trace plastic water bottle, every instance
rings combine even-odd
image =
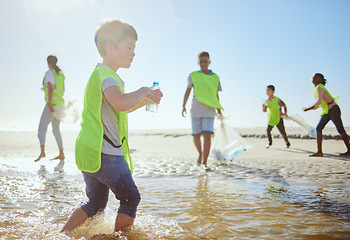
[[[146,106],[146,111],[152,112],[156,113],[158,109],[158,104],[153,102],[154,101],[148,100]],[[156,90],[156,89],[160,89],[159,86],[159,82],[153,82],[153,87],[152,85],[151,89]]]
[[[243,148],[240,148],[236,150],[233,154],[232,159],[231,157],[231,162],[239,155],[245,152],[247,150]]]

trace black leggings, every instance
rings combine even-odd
[[[341,118],[341,111],[338,105],[334,105],[331,109],[330,108],[328,114],[322,115],[320,120],[316,128],[317,133],[322,134],[322,131],[326,125],[331,119],[332,121],[336,127],[337,130],[340,135],[346,134],[346,132],[343,126],[343,124]]]
[[[283,138],[284,139],[287,146],[290,146],[290,144],[287,137],[285,130],[283,119],[281,118],[279,123],[278,123],[277,127],[281,134]],[[274,126],[268,125],[267,129],[267,133],[269,144],[270,145],[272,145],[272,141],[271,130],[272,130]]]

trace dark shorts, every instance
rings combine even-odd
[[[116,156],[108,155],[101,153],[101,169],[95,173],[82,172],[86,186],[86,194],[89,200],[79,206],[91,217],[104,210],[108,201],[109,189],[114,193],[116,197],[120,202],[120,206],[117,212],[123,213],[135,218],[138,204],[141,199],[140,194],[136,186],[126,163],[123,156]]]
[[[330,108],[328,114],[322,115],[320,120],[316,128],[317,133],[322,134],[322,131],[326,125],[330,120],[334,123],[339,134],[342,135],[346,134],[346,132],[343,125],[341,117],[341,111],[338,105],[336,105],[331,108],[331,110]]]

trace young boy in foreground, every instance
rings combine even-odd
[[[263,105],[263,112],[267,112],[268,122],[267,133],[268,139],[268,143],[266,147],[269,148],[272,144],[272,139],[271,132],[274,126],[278,126],[277,127],[285,141],[286,147],[287,148],[289,148],[291,144],[289,142],[285,130],[283,119],[281,116],[287,116],[287,109],[285,104],[282,100],[275,96],[274,97],[275,88],[273,85],[269,85],[266,89],[266,93],[268,97]],[[282,108],[284,108],[284,113],[282,113]]]
[[[139,192],[132,178],[132,162],[128,145],[128,126],[127,113],[135,110],[145,105],[148,99],[159,104],[162,94],[160,90],[153,90],[148,87],[142,87],[136,91],[128,93],[124,92],[124,83],[116,73],[119,68],[129,68],[135,55],[134,51],[136,42],[138,37],[135,29],[131,26],[118,20],[112,20],[102,23],[95,34],[95,42],[100,55],[103,59],[102,63],[97,64],[86,86],[84,98],[84,107],[82,115],[81,130],[77,138],[75,149],[76,164],[82,172],[86,186],[86,194],[89,200],[76,208],[61,231],[68,233],[83,223],[89,218],[104,210],[108,200],[109,188],[114,193],[120,204],[115,222],[115,231],[120,231],[133,224],[140,198]]]

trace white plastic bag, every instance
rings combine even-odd
[[[224,121],[226,120],[221,120],[220,126],[218,128],[215,133],[214,139],[211,148],[210,153],[210,157],[223,163],[227,163],[230,161],[232,162],[239,155],[246,151],[248,149],[253,147],[245,140],[231,127]]]
[[[77,105],[77,99],[67,99],[63,105],[54,106],[54,112],[51,114],[58,120],[64,122],[71,123],[75,123],[79,120],[80,116],[79,111]]]
[[[305,120],[303,118],[296,114],[291,116],[285,117],[285,119],[294,121],[295,122],[302,127],[308,131],[308,135],[314,138],[316,138],[316,129],[313,127],[307,124]]]

